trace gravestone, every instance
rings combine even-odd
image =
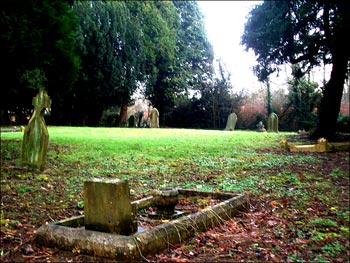
[[[157,109],[155,108],[153,108],[151,112],[150,121],[150,128],[159,128],[159,113]]]
[[[95,178],[89,181],[84,182],[84,203],[85,227],[87,230],[91,230],[124,235],[129,235],[137,231],[137,223],[132,212],[130,197],[130,189],[127,181],[116,179],[101,179]]]
[[[128,123],[128,127],[131,128],[135,127],[135,119],[134,115],[131,115],[129,118]]]
[[[237,121],[237,115],[235,113],[231,113],[228,117],[225,130],[227,130],[231,131],[235,130],[235,126]]]
[[[270,132],[278,132],[276,133],[280,132],[278,130],[278,118],[277,114],[273,113],[271,113],[268,119],[268,126],[267,131]]]
[[[47,94],[46,90],[40,89],[40,90],[36,97],[33,98],[32,103],[34,107],[34,111],[32,116],[27,126],[24,131],[24,135],[22,144],[22,148],[21,159],[22,165],[27,165],[33,168],[43,170],[45,165],[49,136],[45,121],[43,116],[46,108],[51,108],[51,100]]]
[[[255,131],[260,132],[266,132],[266,128],[265,130],[264,125],[262,121],[261,121],[257,124],[257,128],[259,128]]]

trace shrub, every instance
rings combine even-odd
[[[119,113],[119,109],[117,108],[110,108],[104,111],[103,112],[99,122],[100,126],[107,127],[113,127],[117,126],[118,123],[120,118]]]
[[[348,115],[343,116],[345,115],[340,114],[337,121],[337,131],[339,132],[346,133],[350,133],[350,116]]]

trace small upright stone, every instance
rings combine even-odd
[[[159,111],[155,108],[153,108],[151,112],[150,121],[150,128],[159,128]]]
[[[85,225],[85,229],[124,235],[129,235],[137,231],[137,223],[133,215],[130,200],[130,190],[127,181],[116,179],[98,179],[96,178],[92,180],[84,182],[84,203]]]
[[[235,126],[237,121],[237,115],[235,113],[231,113],[228,117],[225,130],[227,130],[231,131],[235,130]]]
[[[330,149],[330,147],[328,143],[327,139],[323,138],[319,138],[316,145],[315,146],[317,152],[328,152]]]
[[[264,125],[262,121],[259,121],[258,125],[257,123],[257,130],[255,131],[260,132],[266,132],[266,128],[265,130]]]
[[[276,133],[280,132],[278,130],[278,118],[277,114],[273,113],[271,113],[268,119],[268,126],[267,131],[270,132],[278,132]]]
[[[22,165],[27,165],[33,168],[43,170],[45,165],[49,136],[45,121],[43,116],[46,108],[51,108],[51,100],[47,94],[46,90],[41,89],[37,95],[37,96],[33,98],[32,104],[34,107],[34,111],[32,116],[27,126],[24,131],[24,135],[23,139],[22,148],[21,159]]]

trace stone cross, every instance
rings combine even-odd
[[[237,121],[237,115],[235,113],[231,113],[228,117],[225,130],[227,130],[231,131],[235,130],[235,126]]]
[[[155,108],[153,108],[151,112],[150,121],[150,128],[159,128],[159,113],[157,109]]]
[[[27,126],[24,131],[24,135],[22,144],[22,148],[21,159],[22,165],[27,165],[33,168],[43,170],[45,165],[48,143],[49,136],[45,121],[43,116],[46,109],[51,107],[51,100],[44,89],[40,89],[40,90],[36,97],[33,98],[32,103],[34,107],[34,111],[32,116]]]
[[[267,131],[270,132],[278,132],[276,133],[280,132],[278,130],[278,118],[277,114],[273,113],[271,113],[268,119],[268,126]]]

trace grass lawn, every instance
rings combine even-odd
[[[349,261],[349,152],[321,153],[292,153],[279,149],[279,141],[283,138],[296,141],[299,135],[292,133],[258,133],[254,131],[227,131],[176,129],[81,128],[76,127],[48,127],[50,138],[46,169],[40,172],[21,167],[19,161],[23,134],[19,132],[1,132],[1,262],[56,261],[107,261],[79,254],[78,251],[68,252],[38,246],[34,241],[34,231],[43,224],[82,214],[81,203],[83,199],[83,181],[93,177],[107,177],[128,179],[133,200],[143,197],[152,189],[163,187],[179,187],[213,191],[225,191],[244,192],[249,195],[251,202],[250,210],[223,224],[158,254],[146,257],[149,262],[204,261],[289,261],[319,261],[342,262]]]

